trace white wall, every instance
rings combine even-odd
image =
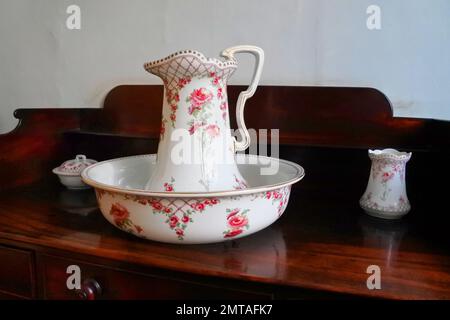
[[[450,119],[450,1],[444,0],[215,0],[0,0],[0,132],[8,131],[17,124],[12,115],[13,110],[20,107],[99,107],[106,93],[117,84],[160,83],[157,78],[146,73],[142,67],[143,62],[162,57],[177,50],[189,48],[198,50],[215,57],[221,49],[238,44],[255,44],[265,49],[267,61],[262,80],[262,84],[365,86],[375,87],[385,92],[394,104],[395,115]],[[71,4],[80,5],[82,12],[82,27],[80,31],[68,30],[65,25],[67,7]],[[382,30],[369,31],[366,26],[366,9],[372,3],[382,8]],[[234,77],[232,83],[243,84],[249,81],[251,70],[251,59],[242,57],[241,67]]]

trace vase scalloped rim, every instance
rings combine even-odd
[[[303,179],[305,175],[305,171],[301,166],[289,161],[270,157],[242,154],[236,155],[248,158],[255,157],[258,159],[265,159],[269,161],[278,161],[287,168],[294,169],[296,173],[291,173],[289,178],[281,182],[270,184],[260,185],[253,187],[249,187],[245,189],[238,189],[208,192],[154,192],[143,189],[127,188],[115,185],[107,184],[100,182],[91,176],[91,171],[95,170],[104,166],[112,165],[115,161],[116,162],[148,157],[153,163],[156,159],[156,154],[148,154],[146,155],[141,155],[124,157],[108,160],[94,164],[84,170],[81,175],[83,181],[87,184],[95,188],[109,191],[115,193],[154,197],[183,198],[199,198],[222,197],[237,196],[246,195],[275,190],[287,186],[292,185]],[[247,162],[246,165],[254,165]]]
[[[368,152],[370,156],[380,158],[394,158],[400,160],[406,160],[410,158],[412,154],[411,152],[405,152],[399,151],[395,149],[389,148],[385,149],[377,150],[379,149],[374,150],[370,149]]]
[[[182,56],[192,56],[198,59],[203,63],[214,64],[216,67],[221,68],[237,67],[237,63],[236,59],[232,58],[227,60],[222,60],[218,58],[211,58],[206,56],[202,53],[196,50],[181,50],[177,52],[169,55],[164,58],[145,63],[144,64],[145,69],[153,68],[169,62]]]

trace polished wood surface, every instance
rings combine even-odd
[[[0,293],[16,298],[35,298],[34,268],[33,255],[32,251],[26,250],[20,250],[13,248],[4,246],[0,246]]]
[[[443,226],[444,217],[439,221],[416,224],[429,214],[419,203],[404,220],[396,222],[385,222],[365,216],[359,208],[354,186],[347,181],[345,187],[316,190],[320,186],[310,180],[295,187],[288,208],[281,220],[267,229],[247,238],[219,244],[186,246],[167,245],[139,239],[115,229],[95,209],[88,215],[64,212],[67,201],[75,202],[79,199],[80,204],[90,208],[92,204],[85,195],[73,192],[69,198],[65,190],[57,186],[48,187],[38,186],[3,194],[0,198],[1,223],[0,228],[0,239],[38,246],[46,247],[133,264],[206,276],[243,280],[263,284],[372,297],[408,299],[450,299],[450,260],[448,242],[437,234],[446,230]],[[382,290],[369,291],[366,286],[367,277],[366,270],[369,265],[379,265],[382,271]]]
[[[45,254],[39,257],[43,270],[42,274],[45,278],[44,298],[49,299],[68,300],[78,299],[82,300],[139,299],[186,299],[211,299],[215,298],[228,299],[270,299],[272,295],[247,291],[242,288],[230,289],[213,285],[209,283],[200,283],[193,281],[179,280],[167,275],[159,275],[122,270],[117,268],[101,266],[92,263],[88,263],[75,259],[57,257]],[[67,290],[66,283],[67,276],[66,269],[68,265],[76,265],[80,267],[84,280],[80,290]]]

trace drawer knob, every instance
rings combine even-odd
[[[86,279],[82,284],[80,290],[77,290],[78,297],[83,300],[95,300],[100,297],[102,293],[102,289],[100,285],[96,280],[92,279]]]

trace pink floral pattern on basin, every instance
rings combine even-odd
[[[247,214],[250,210],[248,209],[242,210],[238,208],[233,209],[226,209],[227,217],[227,223],[228,229],[223,232],[225,238],[232,238],[237,236],[243,233],[245,229],[249,229],[249,223],[248,219]]]
[[[286,187],[278,190],[270,191],[269,191],[265,193],[265,198],[272,201],[272,205],[273,204],[277,205],[278,215],[281,216],[285,209],[287,205],[289,199],[290,193],[290,187]]]
[[[174,199],[174,200],[155,198],[145,198],[137,196],[132,200],[142,205],[149,205],[152,209],[153,214],[163,214],[166,218],[165,223],[174,231],[179,240],[183,240],[187,229],[188,225],[194,222],[192,215],[202,213],[209,207],[214,206],[221,202],[217,198],[205,199]]]
[[[275,213],[278,219],[286,208],[290,192],[290,185],[273,191],[255,193],[254,195],[243,195],[218,198],[162,198],[116,193],[100,189],[95,190],[99,203],[108,203],[107,207],[101,207],[103,214],[108,217],[112,224],[124,231],[146,238],[146,232],[149,227],[140,220],[144,227],[137,224],[133,220],[142,219],[148,214],[159,215],[163,217],[161,224],[166,225],[168,229],[172,231],[176,241],[183,241],[188,234],[190,225],[194,223],[203,216],[225,213],[225,229],[220,228],[217,232],[222,239],[232,239],[243,235],[247,232],[253,233],[250,228],[251,227],[249,213],[257,208],[252,205],[246,208],[232,207],[228,206],[234,203],[238,204],[240,200],[246,198],[249,204],[253,202],[269,202],[264,207],[270,206],[274,208],[269,212]],[[136,204],[149,209],[144,211],[134,207],[138,216],[133,216],[129,208]]]
[[[110,214],[112,217],[115,225],[119,228],[130,233],[136,233],[140,234],[143,230],[140,226],[136,225],[131,221],[129,212],[122,204],[118,203],[114,203],[111,207],[110,212]]]

